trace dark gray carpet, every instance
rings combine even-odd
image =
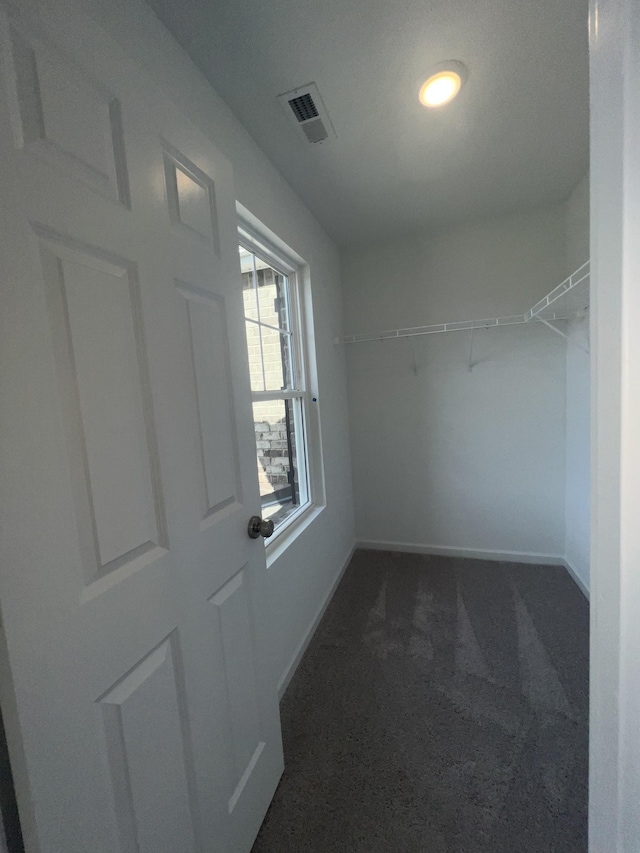
[[[252,853],[552,853],[584,853],[587,849],[588,603],[562,568],[359,550],[354,557],[283,700],[282,713],[286,769]]]

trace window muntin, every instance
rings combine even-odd
[[[279,267],[273,259],[266,259],[248,245],[241,244],[239,248],[242,275],[243,297],[252,394],[258,475],[263,517],[272,518],[277,530],[309,503],[308,473],[305,422],[307,397],[305,388],[295,274]]]

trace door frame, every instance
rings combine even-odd
[[[591,643],[589,853],[636,853],[640,839],[637,818],[640,779],[640,673],[638,662],[640,643],[640,365],[640,125],[640,0],[590,0],[589,29],[590,76],[591,212],[591,381],[592,385],[591,422],[592,511],[591,564]]]

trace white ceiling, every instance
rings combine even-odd
[[[563,201],[588,167],[588,79],[587,0],[374,0],[149,0],[150,5],[334,239],[343,246],[448,223]],[[281,108],[276,95],[313,81],[317,84],[338,136],[318,146],[303,142]],[[448,58],[464,62],[470,74],[456,101],[437,111],[427,110],[417,102],[417,87],[431,66]]]

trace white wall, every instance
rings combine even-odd
[[[111,34],[179,105],[184,114],[205,132],[232,164],[238,202],[309,263],[312,284],[317,374],[315,387],[319,401],[324,455],[326,506],[317,518],[299,536],[295,543],[269,565],[269,605],[273,626],[274,679],[284,683],[297,653],[354,545],[354,535],[344,354],[332,344],[332,337],[342,334],[342,310],[339,261],[336,247],[267,158],[145,4],[137,0],[84,0],[83,7]]]
[[[579,347],[588,348],[589,340],[589,318],[570,321],[567,332],[572,341],[567,347],[566,354],[566,478],[565,501],[565,558],[587,592],[589,588],[590,542],[590,376],[589,355]],[[577,186],[566,204],[566,274],[571,273],[589,258],[589,190],[588,175]]]
[[[590,255],[590,238],[589,231],[590,227],[589,206],[590,201],[589,192],[589,177],[587,173],[574,189],[565,206],[566,230],[566,262],[567,272],[571,273],[586,261]]]
[[[467,371],[470,332],[347,345],[357,539],[399,546],[462,549],[461,553],[505,552],[523,559],[532,554],[558,558],[564,554],[565,474],[565,343],[545,327],[536,324],[476,331],[472,372]],[[565,210],[559,207],[446,229],[440,232],[342,252],[346,332],[357,333],[451,321],[522,313],[564,278],[565,266]],[[413,345],[418,373],[413,373]]]

